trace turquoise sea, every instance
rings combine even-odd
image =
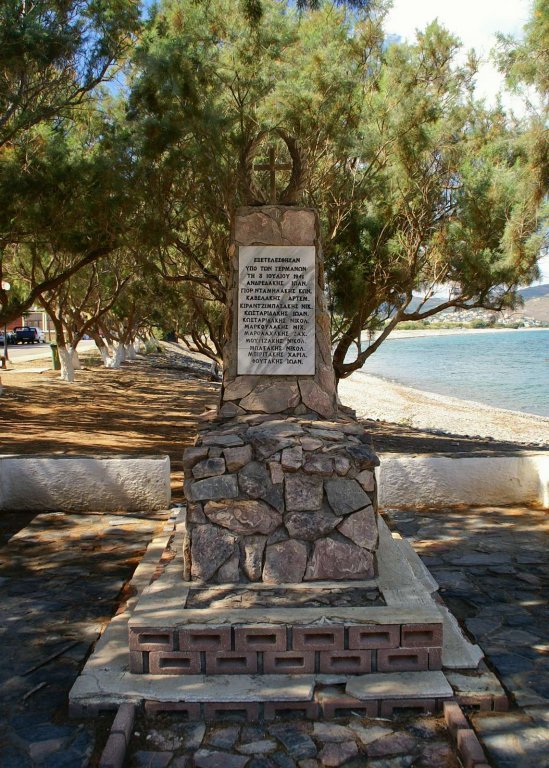
[[[549,417],[549,329],[543,330],[517,330],[449,335],[433,335],[408,338],[388,338],[367,362],[362,371],[422,390],[487,404],[493,406]]]

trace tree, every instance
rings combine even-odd
[[[337,11],[330,2],[299,17],[281,3],[262,2],[262,16],[250,35],[243,34],[247,21],[233,4],[218,0],[205,6],[183,1],[164,5],[151,23],[136,56],[129,114],[142,138],[139,153],[144,160],[142,182],[154,201],[144,240],[160,274],[189,288],[184,293],[194,301],[194,315],[219,346],[215,302],[224,302],[228,275],[229,226],[235,205],[243,201],[237,184],[238,158],[244,146],[262,129],[279,125],[299,140],[309,171],[304,200],[321,210],[335,347],[334,365],[339,379],[358,369],[402,320],[422,320],[437,311],[429,301],[442,282],[449,286],[448,299],[437,309],[470,306],[497,309],[514,304],[517,288],[534,277],[540,242],[540,197],[533,194],[532,160],[520,128],[510,123],[501,109],[489,110],[473,99],[471,83],[477,66],[473,56],[465,65],[457,66],[458,42],[436,23],[429,26],[412,45],[385,45],[382,29],[384,6],[370,3],[364,12]],[[364,349],[361,334],[381,330],[378,340]]]
[[[67,0],[3,0],[0,8],[0,148],[34,126],[60,116],[67,116],[106,78],[112,65],[126,54],[139,26],[139,4],[133,0],[104,0],[104,2]]]
[[[0,275],[15,285],[10,293],[0,288],[0,322],[4,323],[17,317],[35,303],[43,292],[54,290],[79,270],[112,250],[115,233],[100,225],[96,237],[84,226],[91,223],[91,208],[95,205],[93,228],[98,224],[100,194],[107,200],[112,191],[112,180],[97,156],[96,146],[101,134],[92,135],[91,124],[98,130],[98,121],[91,116],[99,101],[97,87],[114,73],[113,64],[123,58],[134,41],[139,24],[139,6],[134,0],[75,1],[71,0],[6,0],[0,6]],[[55,272],[48,265],[47,251],[51,247],[63,250],[65,257],[61,268]],[[20,258],[26,262],[27,279],[23,285],[16,278]],[[93,204],[85,205],[92,189],[95,193]],[[78,154],[78,135],[82,141]],[[100,130],[108,129],[106,120]]]

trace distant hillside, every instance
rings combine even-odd
[[[544,322],[549,322],[549,283],[537,286],[532,286],[518,291],[524,300],[524,306],[518,309],[515,314],[519,317],[526,316]]]
[[[549,296],[549,284],[540,284],[542,285],[531,286],[519,290],[518,293],[522,296],[525,301],[529,299],[542,297]]]
[[[534,319],[543,322],[549,322],[549,283],[525,288],[518,291],[524,302],[524,305],[513,312],[512,316],[518,319],[525,317]],[[444,299],[434,298],[427,301],[422,310],[431,309],[443,303]],[[417,309],[421,299],[414,297],[409,307],[413,311]]]

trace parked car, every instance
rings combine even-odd
[[[30,326],[18,326],[13,329],[15,336],[15,344],[23,343],[21,344],[28,343],[32,344],[37,343],[45,343],[45,337],[43,332],[39,328]]]

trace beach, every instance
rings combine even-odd
[[[480,403],[418,390],[369,374],[356,372],[347,379],[340,381],[338,390],[340,399],[343,404],[355,410],[358,418],[385,421],[416,429],[474,437],[491,438],[500,441],[507,441],[525,445],[549,446],[549,418],[493,407]]]

